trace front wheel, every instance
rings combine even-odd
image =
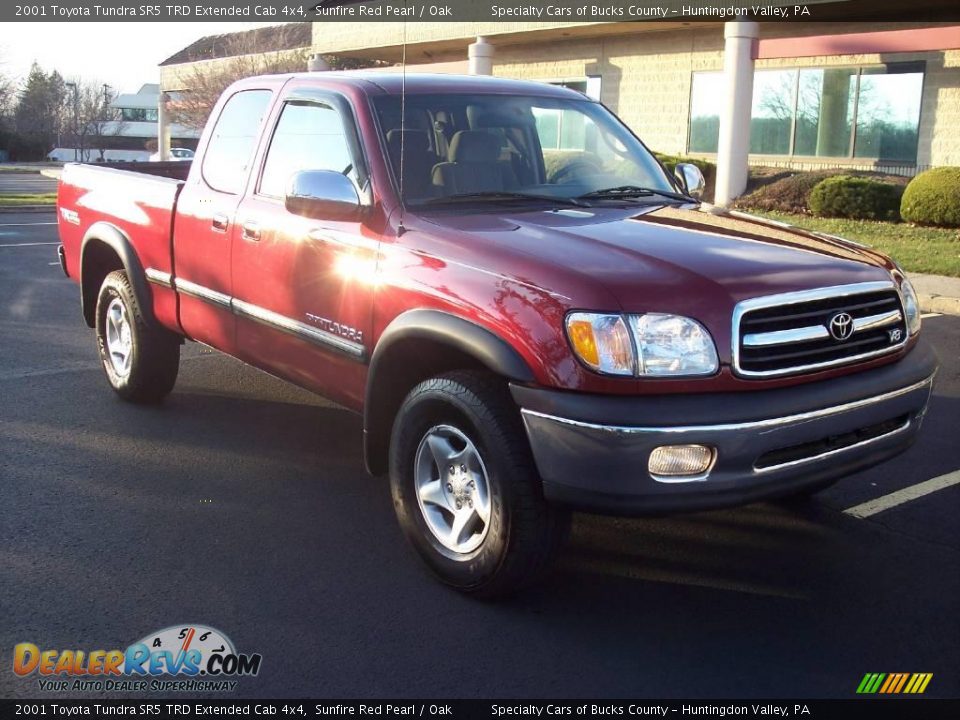
[[[179,336],[146,320],[125,271],[119,270],[107,275],[100,289],[96,311],[97,346],[104,372],[113,390],[125,400],[138,403],[158,403],[173,389],[178,374],[180,345]]]
[[[567,525],[567,513],[546,503],[519,415],[504,383],[495,376],[472,372],[456,372],[422,382],[409,393],[398,413],[391,438],[390,475],[393,500],[400,525],[415,550],[440,580],[464,592],[488,598],[509,594],[536,579],[548,566],[564,535]]]

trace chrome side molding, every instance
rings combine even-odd
[[[171,289],[229,311],[237,316],[254,321],[307,342],[342,353],[363,362],[366,358],[366,349],[363,344],[351,341],[319,328],[314,327],[257,305],[249,303],[182,278],[174,278],[168,273],[152,268],[147,268],[145,272],[148,282]]]

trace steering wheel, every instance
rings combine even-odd
[[[572,180],[581,175],[595,174],[603,171],[602,167],[593,160],[585,159],[576,159],[563,166],[554,173],[553,180],[554,184],[561,184],[566,179]]]

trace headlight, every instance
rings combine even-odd
[[[662,314],[646,314],[630,317],[630,322],[637,345],[639,374],[649,376],[685,376],[708,375],[715,373],[719,367],[718,357],[712,338],[702,325],[696,321],[682,316]]]
[[[617,375],[633,375],[635,368],[633,345],[622,316],[618,315],[587,313],[571,313],[566,320],[566,329],[572,348],[579,359],[592,369],[598,372]]]
[[[921,323],[921,313],[918,298],[916,292],[911,283],[906,277],[903,277],[900,287],[904,308],[906,323],[908,330],[911,335],[915,334],[920,331]]]
[[[714,374],[719,368],[717,352],[710,334],[696,321],[686,317],[663,314],[632,315],[624,317],[620,315],[576,312],[566,316],[566,332],[576,356],[593,370],[604,374],[658,377],[700,376]]]

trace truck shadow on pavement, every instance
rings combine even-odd
[[[3,545],[5,585],[21,595],[54,598],[40,609],[11,605],[8,628],[59,626],[70,610],[64,597],[88,598],[82,638],[113,637],[190,617],[222,628],[269,659],[262,676],[237,694],[295,694],[322,682],[326,694],[349,696],[478,696],[681,694],[719,697],[738,693],[733,683],[749,675],[752,695],[796,695],[798,684],[783,667],[802,668],[805,693],[846,696],[850,683],[895,648],[898,667],[952,654],[943,646],[957,622],[925,623],[923,617],[951,618],[959,570],[956,554],[905,539],[890,540],[876,524],[852,519],[816,500],[801,510],[777,502],[671,518],[625,519],[575,515],[571,537],[546,582],[509,601],[484,605],[434,583],[401,539],[385,478],[369,478],[361,468],[361,418],[276,381],[253,379],[233,362],[199,383],[190,373],[163,407],[145,408],[122,404],[96,383],[77,389],[79,401],[65,406],[55,421],[42,422],[31,404],[7,405],[4,430],[6,482],[0,500],[44,499],[9,512],[12,530]],[[905,602],[925,610],[878,632],[863,617],[899,613]],[[945,399],[938,412],[956,411],[957,400]],[[465,675],[492,680],[457,684]],[[117,589],[107,600],[100,592],[104,586]],[[174,577],[183,592],[168,593]],[[417,677],[396,668],[415,665]],[[313,653],[309,668],[296,660]],[[118,538],[105,543],[105,527]]]

